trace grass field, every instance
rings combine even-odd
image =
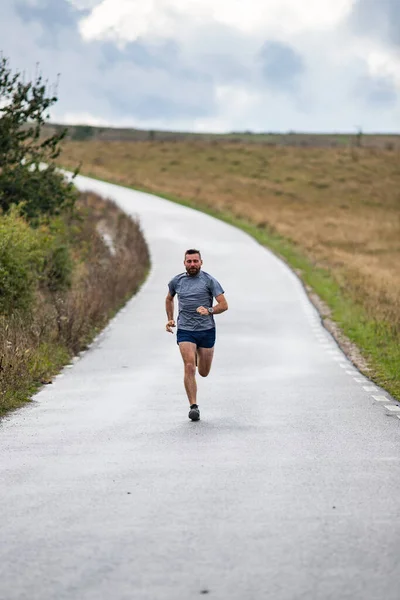
[[[219,139],[218,143],[190,140],[170,142],[108,142],[104,141],[66,142],[61,162],[67,168],[82,163],[82,173],[140,189],[144,189],[185,201],[246,226],[265,243],[285,258],[331,307],[333,316],[345,333],[360,347],[370,366],[370,376],[400,399],[400,154],[395,150],[374,148],[338,147],[300,147],[223,142]]]

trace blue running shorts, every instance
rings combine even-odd
[[[199,331],[191,331],[179,329],[177,331],[177,344],[184,342],[190,342],[196,344],[197,347],[204,348],[213,348],[215,344],[216,338],[216,327],[207,330]]]

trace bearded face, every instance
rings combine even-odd
[[[200,271],[202,266],[203,262],[200,258],[199,254],[189,254],[185,256],[184,265],[186,269],[187,274],[192,277],[196,276]]]

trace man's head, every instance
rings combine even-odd
[[[184,264],[186,271],[189,276],[196,276],[200,272],[203,262],[201,258],[201,252],[195,249],[190,249],[185,252]]]

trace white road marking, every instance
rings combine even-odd
[[[400,412],[400,407],[395,405],[385,405],[385,408],[390,411],[395,412]]]
[[[372,395],[372,397],[375,401],[379,402],[383,402],[388,401],[388,400],[389,399],[384,396],[380,396]]]
[[[363,388],[364,390],[369,392],[370,391],[376,391],[376,387],[374,386],[363,386]]]
[[[363,383],[366,381],[363,379],[358,377],[353,379],[358,383]]]

